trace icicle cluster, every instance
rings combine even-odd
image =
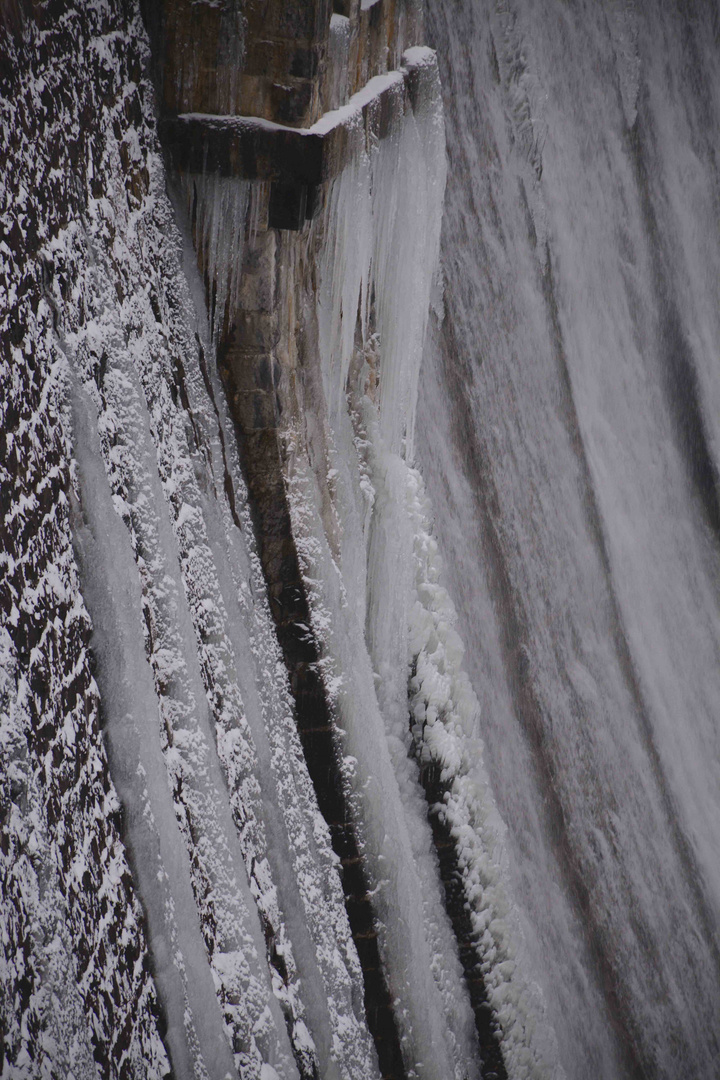
[[[390,132],[381,141],[368,136],[359,113],[348,133],[354,149],[352,163],[333,184],[327,206],[321,276],[324,286],[318,306],[321,350],[325,388],[332,421],[345,406],[348,372],[354,353],[358,315],[364,342],[373,330],[382,342],[383,363],[378,387],[382,435],[388,449],[411,459],[419,369],[433,283],[438,265],[442,201],[446,171],[443,124],[436,65],[432,51],[416,47],[405,54],[404,60],[413,67],[418,87],[414,108],[409,107],[403,80],[397,77],[390,87],[391,101],[383,106],[393,115]]]
[[[375,877],[384,961],[401,1004],[397,1017],[413,1075],[433,1080],[474,1076],[478,1058],[473,1019],[442,894],[417,764],[428,756],[439,763],[450,791],[445,813],[471,904],[474,936],[482,949],[489,998],[502,1029],[504,1055],[512,1075],[541,1079],[553,1074],[545,1062],[553,1055],[536,1031],[542,1008],[515,966],[513,941],[521,940],[503,891],[502,829],[482,765],[482,747],[476,735],[477,702],[461,667],[462,653],[449,598],[441,587],[422,482],[411,466],[415,438],[415,407],[427,318],[437,281],[440,228],[446,165],[437,73],[429,50],[413,49],[404,58],[419,73],[411,109],[401,81],[390,84],[389,131],[384,139],[370,139],[359,116],[350,134],[355,150],[351,164],[331,186],[323,228],[318,316],[321,369],[332,438],[320,487],[329,484],[341,550],[334,556],[331,535],[322,540],[318,494],[293,436],[290,441],[292,519],[320,638],[349,757],[368,864]]]
[[[185,176],[184,183],[189,213],[195,224],[195,241],[199,262],[204,271],[213,338],[217,339],[222,330],[226,315],[238,308],[244,248],[249,215],[257,213],[257,198],[252,198],[253,184],[248,181],[211,174]]]

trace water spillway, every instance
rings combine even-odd
[[[428,37],[439,53],[450,163],[444,222],[445,319],[423,368],[418,425],[428,437],[417,447],[464,636],[468,668],[483,709],[486,761],[513,852],[515,895],[532,927],[527,936],[568,1075],[716,1076],[718,985],[716,857],[712,854],[717,766],[717,555],[714,516],[717,453],[714,445],[717,249],[715,148],[717,136],[717,19],[709,5],[539,5],[429,5]]]
[[[717,485],[714,360],[718,341],[718,18],[708,4],[575,4],[429,0],[103,3],[0,5],[2,184],[0,699],[0,1075],[10,1077],[161,1077],[257,1080],[499,1080],[717,1076],[720,963],[717,934]]]

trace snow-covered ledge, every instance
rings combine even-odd
[[[349,162],[351,155],[349,132],[362,123],[368,137],[383,138],[388,131],[390,118],[397,109],[412,105],[422,73],[437,68],[434,50],[419,46],[408,50],[403,56],[402,67],[373,78],[342,107],[325,114],[311,128],[292,128],[257,117],[187,113],[160,120],[160,133],[175,168],[190,173],[211,173],[250,180],[264,180],[279,184],[315,186],[337,175]]]

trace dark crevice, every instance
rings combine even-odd
[[[483,952],[472,925],[471,906],[466,893],[458,849],[444,810],[445,798],[452,790],[452,781],[442,779],[442,765],[436,761],[425,762],[420,759],[419,775],[428,805],[428,816],[445,896],[445,906],[458,947],[458,952],[475,1020],[475,1025],[480,1051],[482,1080],[509,1080],[502,1053],[500,1027],[490,1004],[482,968]]]
[[[203,347],[198,335],[196,333],[196,342],[198,349],[198,357],[200,370],[207,393],[215,414],[223,464],[224,489],[232,518],[238,530],[243,531],[243,527],[238,513],[235,490],[228,463],[224,430],[216,400],[213,386],[210,379]]]
[[[320,656],[310,625],[310,610],[293,537],[277,434],[273,429],[246,431],[237,425],[241,461],[248,489],[250,506],[275,629],[289,675],[301,745],[321,813],[328,824],[334,851],[341,861],[345,906],[363,974],[367,1024],[376,1048],[382,1080],[405,1080],[406,1075],[394,1010],[378,947],[377,926],[366,872],[363,863],[342,777],[342,751],[318,663]],[[228,371],[224,373],[225,381],[232,380]]]

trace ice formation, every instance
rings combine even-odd
[[[378,1072],[364,1013],[362,975],[343,904],[337,865],[303,758],[284,669],[269,612],[233,430],[215,368],[215,347],[239,307],[245,243],[254,244],[265,185],[205,174],[184,177],[181,192],[205,281],[168,201],[152,116],[152,94],[139,75],[143,35],[137,12],[129,25],[110,7],[68,14],[69,52],[62,33],[28,41],[30,74],[4,102],[6,130],[15,129],[24,92],[40,124],[42,87],[64,81],[63,146],[81,142],[82,169],[50,174],[58,191],[42,206],[31,197],[30,125],[6,183],[4,211],[10,223],[36,213],[37,250],[28,270],[30,305],[16,291],[21,272],[5,252],[7,293],[27,325],[4,369],[7,408],[22,411],[33,398],[32,371],[39,376],[33,443],[7,414],[9,452],[45,460],[34,492],[20,491],[6,524],[15,530],[54,494],[55,553],[22,600],[9,541],[3,554],[11,613],[2,640],[3,758],[13,846],[3,864],[4,895],[23,897],[6,921],[5,978],[19,1021],[8,1034],[8,1060],[20,1075],[33,1076],[37,1029],[49,1067],[79,1079],[94,1075],[98,1047],[111,1046],[118,1075],[164,1076],[170,1062],[177,1078],[367,1080]],[[284,430],[291,511],[330,703],[344,741],[344,772],[369,878],[408,1077],[467,1080],[479,1074],[474,1022],[444,901],[418,768],[429,753],[452,778],[452,798],[443,809],[463,853],[479,938],[485,933],[490,991],[517,1076],[542,1076],[540,1057],[521,1017],[525,991],[511,965],[506,902],[494,876],[499,842],[473,735],[474,699],[462,677],[445,594],[437,586],[420,480],[412,468],[419,366],[437,268],[445,167],[444,133],[434,53],[417,47],[406,52],[401,70],[376,77],[348,103],[340,81],[332,90],[336,106],[312,131],[345,125],[351,149],[311,235],[318,247],[318,358],[324,399],[304,404],[326,423],[329,459],[314,473],[297,415]],[[73,660],[83,687],[58,728],[66,754],[83,747],[75,781],[59,781],[74,837],[38,783],[45,737],[23,749],[32,721],[22,669],[22,620],[38,610],[40,596],[82,643]],[[341,72],[348,48],[348,22],[337,16],[331,28],[336,66]],[[46,683],[37,676],[34,702],[50,727]],[[16,947],[30,932],[37,943],[22,965]],[[42,665],[53,650],[43,636],[31,649]],[[79,78],[74,64],[87,53],[93,78]],[[94,957],[83,978],[73,948]],[[377,139],[375,117],[382,107],[387,131]],[[97,116],[93,131],[81,132],[88,109]],[[58,140],[58,129],[46,124],[43,137]]]
[[[211,325],[214,339],[219,336],[228,308],[235,311],[238,307],[245,236],[252,199],[253,185],[246,181],[205,173],[185,177],[186,196],[190,218],[193,223],[199,257],[205,269]]]
[[[479,1080],[498,1071],[512,1080],[715,1074],[718,1057],[717,858],[717,403],[717,24],[704,5],[566,4],[429,0],[427,24],[446,75],[429,48],[403,49],[420,6],[365,0],[328,15],[320,53],[297,51],[286,21],[272,63],[319,64],[323,116],[292,138],[329,151],[311,180],[282,184],[308,215],[296,232],[264,228],[279,159],[243,162],[248,175],[168,174],[161,156],[145,32],[135,0],[52,5],[4,3],[0,17],[0,137],[6,152],[0,195],[0,1079],[380,1080],[373,1010],[397,1028],[403,1080]],[[237,117],[244,35],[240,5],[199,0],[191,16],[221,20],[216,70],[202,68],[195,42],[179,57],[175,105],[192,110],[207,75],[222,115],[191,114],[198,123],[253,129],[266,149],[290,130],[267,117]],[[296,670],[288,660],[265,558],[257,490],[264,481],[278,563],[308,604],[291,631],[318,650],[305,663],[323,692],[322,735],[340,756],[311,761]],[[342,822],[321,816],[323,768],[342,786]],[[351,918],[356,900],[372,918],[372,964]],[[274,475],[252,476],[248,439],[260,441]],[[353,856],[335,854],[336,829],[355,829]],[[291,19],[307,5],[275,5],[271,14]],[[291,96],[304,75],[271,86]]]
[[[291,506],[316,629],[332,684],[368,860],[373,870],[385,961],[402,1005],[399,1024],[419,1077],[474,1076],[477,1065],[472,1019],[443,902],[416,761],[437,760],[451,783],[451,796],[441,810],[459,847],[492,1002],[501,1021],[504,1049],[514,1077],[542,1077],[552,1075],[553,1045],[539,1029],[542,1006],[538,993],[515,971],[513,939],[521,936],[501,886],[502,830],[489,789],[476,732],[477,702],[461,667],[462,649],[453,626],[452,604],[440,585],[421,480],[412,468],[418,376],[431,298],[438,293],[438,253],[445,174],[444,135],[434,54],[416,47],[403,58],[421,73],[414,108],[404,107],[402,81],[393,82],[393,126],[385,140],[368,142],[359,116],[352,132],[355,150],[349,166],[331,186],[324,222],[318,309],[321,366],[331,440],[322,475],[312,477],[303,458],[299,433],[289,436]],[[322,489],[331,488],[333,528],[323,510]],[[413,742],[408,720],[410,707],[415,721]]]

